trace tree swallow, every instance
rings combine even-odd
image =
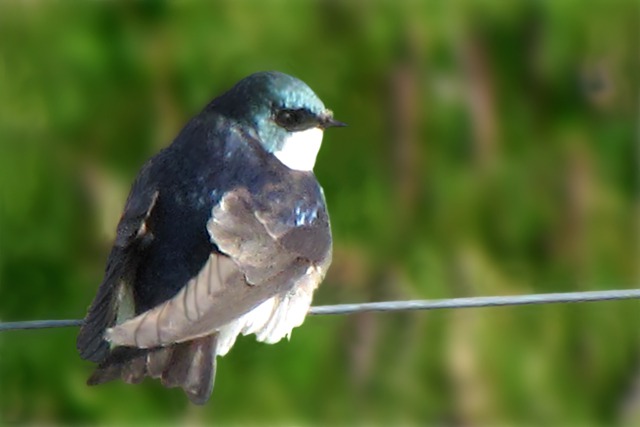
[[[93,385],[119,378],[129,383],[138,383],[146,376],[160,379],[164,387],[181,387],[193,403],[204,404],[212,394],[216,357],[227,354],[239,334],[255,334],[259,342],[274,343],[290,335],[294,327],[301,325],[310,307],[313,292],[323,279],[332,259],[332,237],[323,191],[312,172],[325,128],[343,125],[304,82],[280,72],[260,72],[243,79],[190,120],[171,145],[146,162],[132,185],[107,263],[104,278],[89,309],[76,343],[81,357],[99,364],[87,383]]]

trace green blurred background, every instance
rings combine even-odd
[[[253,71],[275,69],[292,74],[306,81],[349,127],[328,132],[315,169],[329,203],[335,242],[334,264],[315,300],[317,304],[384,300],[594,290],[639,286],[638,172],[639,14],[637,1],[405,2],[359,0],[350,2],[257,1],[221,2],[0,2],[0,316],[3,321],[83,317],[97,287],[129,185],[143,161],[170,142],[185,122],[215,96]],[[84,384],[93,367],[75,352],[75,328],[0,334],[0,423],[51,423],[330,424],[454,424],[640,425],[640,303],[630,301],[585,304],[308,318],[289,341],[268,347],[247,336],[220,362],[212,401],[204,407],[192,407],[180,390],[165,390],[154,380],[134,387],[118,382],[91,389]]]

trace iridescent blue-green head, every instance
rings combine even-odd
[[[214,102],[217,110],[238,121],[255,129],[265,150],[273,154],[283,163],[291,169],[304,170],[312,170],[320,147],[324,129],[334,126],[344,126],[344,123],[334,120],[332,111],[325,107],[323,103],[310,87],[300,80],[280,72],[271,71],[269,72],[259,72],[246,77]]]

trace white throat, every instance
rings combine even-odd
[[[320,148],[323,136],[323,129],[317,127],[302,131],[294,132],[287,136],[281,149],[273,153],[284,165],[291,169],[302,171],[312,171]]]

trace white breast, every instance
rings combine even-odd
[[[311,171],[315,164],[316,158],[320,148],[323,136],[323,130],[320,128],[313,128],[292,133],[287,137],[282,147],[282,149],[273,153],[282,163],[291,169],[303,171]]]

